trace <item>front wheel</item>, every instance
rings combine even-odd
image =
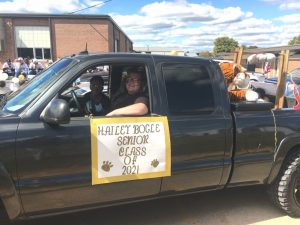
[[[283,171],[270,188],[272,193],[273,202],[277,203],[276,205],[280,207],[283,210],[289,215],[293,217],[300,217],[300,152],[292,155],[288,161],[283,166]]]

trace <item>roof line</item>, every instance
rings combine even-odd
[[[0,13],[0,18],[52,18],[75,19],[106,19],[110,21],[125,35],[127,39],[133,43],[132,41],[127,35],[112,18],[110,15],[98,14],[55,14],[35,13],[30,14],[20,13]]]
[[[249,52],[247,53],[254,52],[280,52],[282,50],[289,50],[293,51],[293,50],[295,51],[300,50],[300,44],[295,44],[297,45],[291,45],[281,46],[273,47],[259,48],[249,49],[245,49],[245,51]]]

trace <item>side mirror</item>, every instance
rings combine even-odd
[[[40,117],[43,121],[49,124],[53,125],[66,124],[70,122],[70,112],[69,105],[65,100],[61,99],[53,99],[47,106],[43,111]]]

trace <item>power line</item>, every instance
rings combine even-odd
[[[109,2],[113,0],[107,0],[105,1],[91,6],[81,9],[77,10],[73,12],[67,13],[68,14],[74,14],[81,11],[95,7],[98,7],[96,6],[107,4],[105,3]],[[108,39],[101,34],[93,25],[89,23],[90,27],[92,27],[95,31],[96,32],[105,40],[108,41]],[[87,51],[87,47],[86,45],[86,49]]]
[[[108,39],[101,34],[92,24],[89,24],[95,31],[96,32],[105,40],[108,41]]]
[[[94,5],[81,9],[80,9],[76,11],[68,13],[66,14],[73,14],[81,11],[95,7],[100,5],[107,4],[105,3],[109,2],[113,0],[107,0],[105,1]]]

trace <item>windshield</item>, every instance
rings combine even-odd
[[[3,111],[14,112],[15,112],[22,109],[26,106],[33,100],[41,93],[45,90],[45,88],[65,70],[70,64],[73,60],[68,58],[66,58],[59,61],[51,66],[46,70],[37,76],[29,82],[26,86],[15,93],[12,94],[8,99],[3,108]]]

